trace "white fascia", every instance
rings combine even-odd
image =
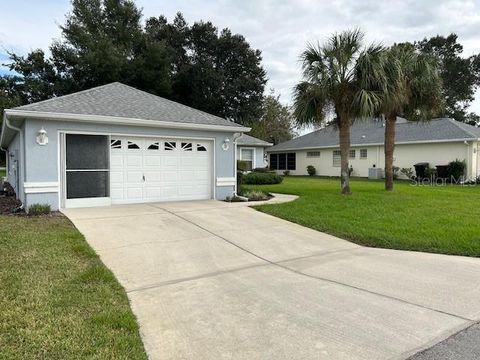
[[[409,141],[395,142],[395,145],[422,144],[441,143],[461,142],[468,141],[468,142],[475,141],[480,141],[480,139],[470,138],[462,138],[460,139],[456,139],[434,140],[427,140]],[[266,152],[274,152],[297,151],[309,150],[322,149],[338,149],[340,145],[329,145],[327,146],[323,146],[301,147],[297,148],[275,149],[267,149]],[[351,144],[350,147],[353,148],[375,146],[383,146],[385,143],[367,143],[365,144]]]
[[[44,119],[60,121],[90,122],[117,125],[129,125],[153,127],[170,128],[197,130],[215,131],[248,132],[251,128],[240,126],[231,126],[217,125],[201,124],[174,122],[153,120],[149,120],[134,118],[114,117],[99,115],[73,114],[32,111],[18,110],[5,110],[5,115],[13,117],[30,118]]]

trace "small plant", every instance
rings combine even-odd
[[[269,199],[269,195],[266,193],[262,191],[256,190],[252,190],[244,193],[243,196],[247,197],[249,201],[260,201],[267,200]]]
[[[289,176],[290,174],[290,170],[286,170],[284,171],[283,172],[284,177],[285,176]]]
[[[408,168],[404,168],[400,169],[400,172],[409,179],[410,179],[414,176],[414,172],[412,168],[410,167]]]
[[[396,166],[393,166],[392,171],[393,169],[393,179],[398,179],[398,175],[400,174],[398,174],[400,170],[400,168]]]
[[[314,176],[316,173],[316,168],[312,165],[308,165],[306,169],[307,169],[307,173],[311,176]]]
[[[50,205],[46,204],[32,204],[28,209],[28,214],[33,216],[40,215],[46,215],[51,213],[51,209]]]
[[[449,163],[448,166],[448,175],[451,180],[457,181],[462,179],[464,175],[466,167],[466,163],[465,160],[459,161],[461,160],[456,159],[456,160]]]
[[[283,177],[274,173],[269,172],[267,173],[250,172],[243,177],[243,184],[254,185],[258,185],[277,184],[281,183],[283,181]]]

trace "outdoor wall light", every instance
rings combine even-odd
[[[229,148],[230,139],[229,138],[225,138],[222,145],[222,149],[225,151],[227,151]]]
[[[37,144],[44,146],[48,144],[48,140],[47,131],[42,127],[38,132],[36,139]]]

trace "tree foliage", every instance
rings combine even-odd
[[[270,95],[265,96],[262,107],[262,114],[258,121],[253,123],[251,132],[248,134],[271,143],[276,144],[292,139],[296,135],[294,119],[288,106],[282,104],[279,100],[280,96],[275,96],[272,90]]]
[[[119,81],[135,87],[244,124],[253,123],[260,114],[266,76],[261,64],[261,54],[259,50],[252,49],[243,36],[231,33],[230,29],[219,31],[211,22],[197,22],[190,26],[180,13],[170,24],[164,16],[148,19],[143,27],[141,12],[132,0],[72,0],[72,12],[67,15],[65,23],[61,26],[62,37],[50,46],[50,56],[46,58],[44,50],[35,50],[25,56],[11,54],[10,68],[20,76],[3,77],[1,91],[13,87],[21,104],[28,103],[85,89],[115,81]]]
[[[384,50],[377,64],[379,71],[374,73],[375,79],[371,82],[372,90],[377,90],[380,96],[378,111],[385,119],[385,188],[389,191],[393,190],[394,169],[393,161],[395,138],[395,124],[398,116],[404,116],[412,120],[429,120],[434,117],[442,114],[444,107],[442,82],[436,61],[431,55],[420,53],[410,44],[399,44]]]
[[[446,115],[453,118],[458,121],[469,123],[473,125],[478,124],[479,117],[474,113],[468,111],[468,107],[474,99],[475,92],[480,84],[480,55],[478,54],[467,57],[463,57],[463,46],[458,43],[458,36],[453,33],[445,37],[438,35],[428,39],[426,38],[420,41],[414,43],[415,48],[425,54],[433,55],[437,59],[440,69],[441,76],[443,81],[443,95],[446,105]]]
[[[294,88],[294,111],[295,117],[300,125],[325,123],[328,115],[333,113],[335,117],[334,121],[339,130],[341,158],[341,188],[343,194],[350,194],[349,179],[349,171],[350,127],[355,118],[373,116],[378,109],[380,98],[376,85],[371,83],[377,80],[382,69],[379,63],[383,50],[382,46],[372,45],[365,48],[363,44],[364,34],[357,30],[334,33],[324,45],[309,45],[301,56],[303,67],[303,80]]]

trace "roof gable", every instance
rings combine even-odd
[[[239,125],[233,122],[181,104],[131,87],[118,82],[109,84],[51,99],[14,108],[13,110],[18,110],[48,113],[65,114],[91,115],[124,118],[195,124],[239,127]]]
[[[263,140],[254,137],[246,134],[244,134],[238,139],[237,140],[237,145],[242,146],[264,146],[264,147],[268,146],[272,146],[272,144]]]

